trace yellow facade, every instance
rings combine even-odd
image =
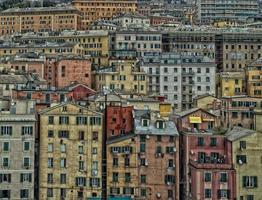
[[[123,192],[122,188],[126,188],[126,195],[135,195],[136,191],[138,190],[137,187],[139,184],[139,176],[137,168],[139,166],[137,156],[137,151],[136,147],[135,136],[131,135],[131,136],[119,139],[120,140],[114,139],[108,142],[107,149],[107,191],[108,195],[118,195]],[[117,188],[121,188],[119,192]],[[117,173],[117,178],[116,176]]]
[[[109,63],[111,67],[104,69],[94,71],[95,79],[95,86],[96,90],[100,90],[104,88],[102,87],[107,87],[112,90],[120,90],[124,92],[128,92],[130,93],[146,95],[147,93],[146,89],[147,87],[147,74],[143,71],[140,68],[140,66],[136,66],[136,61],[134,60],[110,60]]]
[[[245,94],[245,87],[246,89],[245,82],[245,76],[244,72],[226,72],[220,74],[220,78],[221,96],[224,97],[231,96],[235,96]]]
[[[84,13],[82,22],[81,27],[84,30],[89,28],[90,24],[94,21],[101,19],[112,19],[113,16],[119,14],[127,12],[136,12],[137,8],[137,1],[135,0],[91,0],[85,1],[87,0],[74,0],[72,3],[75,8]]]
[[[205,110],[212,108],[213,102],[217,101],[217,103],[219,103],[222,101],[217,98],[211,95],[207,95],[202,97],[197,98],[194,100],[195,106],[195,107],[204,109]]]
[[[241,199],[241,195],[243,199],[249,199],[248,196],[250,195],[254,197],[251,199],[262,199],[261,187],[262,179],[262,164],[261,160],[262,150],[262,135],[261,131],[256,133],[250,134],[244,137],[242,137],[232,142],[233,163],[235,167],[236,173],[236,189],[237,199]],[[246,156],[246,163],[241,161],[237,160],[237,156],[242,155]],[[251,177],[256,177],[257,181],[256,181]],[[242,144],[246,143],[246,148]]]
[[[259,66],[249,66],[247,69],[247,92],[249,96],[253,97],[257,97],[262,98],[262,70],[261,65]]]
[[[167,117],[171,114],[172,110],[172,105],[169,103],[162,103],[160,104],[159,105],[160,116],[162,117]]]
[[[52,199],[61,199],[62,193],[64,194],[64,199],[72,200],[73,199],[77,199],[82,196],[84,200],[94,196],[101,196],[101,155],[102,133],[102,116],[101,114],[73,104],[61,104],[47,109],[40,112],[40,131],[39,135],[40,139],[39,164],[39,200]]]

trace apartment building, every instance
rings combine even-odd
[[[36,121],[35,110],[33,101],[13,101],[0,99],[0,141],[1,151],[0,155],[1,159],[0,172],[0,199],[25,199],[32,200],[36,199],[37,193],[34,192],[37,187],[36,165],[35,153]]]
[[[220,75],[219,80],[220,78],[220,87],[218,91],[218,95],[222,97],[228,97],[233,96],[242,95],[246,94],[246,89],[247,91],[246,84],[246,76],[244,71],[241,71],[237,72],[221,72]]]
[[[92,63],[90,57],[78,55],[74,55],[72,54],[70,55],[51,55],[46,57],[45,70],[45,78],[50,86],[53,86],[57,88],[62,88],[67,86],[71,84],[72,82],[77,81],[86,85],[87,87],[91,87],[92,80],[91,73],[91,65]]]
[[[0,35],[4,35],[16,33],[39,32],[51,31],[72,30],[76,30],[80,29],[81,21],[81,13],[76,8],[67,6],[68,7],[42,7],[36,8],[38,7],[30,8],[12,8],[5,10],[0,13],[0,19],[1,23],[0,27],[1,31],[0,30]]]
[[[102,90],[105,86],[112,90],[120,90],[120,91],[129,93],[146,95],[147,93],[146,89],[147,87],[147,77],[146,73],[142,70],[140,65],[136,60],[132,59],[112,59],[108,62],[111,64],[110,67],[98,69],[94,71],[93,71],[95,83],[95,86],[96,90]]]
[[[262,58],[259,58],[259,59],[248,65],[248,66],[246,69],[246,73],[247,83],[246,88],[247,86],[247,94],[251,97],[258,97],[262,98]]]
[[[135,26],[133,25],[140,27],[149,27],[150,25],[150,19],[148,17],[141,15],[137,13],[125,13],[118,16],[113,17],[112,21],[116,23],[119,27],[126,28],[130,27],[131,26]]]
[[[88,29],[92,22],[97,20],[99,19],[103,19],[107,20],[112,19],[113,16],[123,13],[131,12],[132,13],[136,11],[137,9],[137,1],[135,0],[110,0],[106,1],[104,0],[100,1],[96,0],[73,0],[72,5],[81,12],[83,13],[83,17],[81,25],[81,28],[84,30]]]
[[[251,97],[245,96],[237,96],[233,97],[226,97],[222,99],[221,118],[221,125],[226,128],[230,128],[234,126],[240,126],[249,129],[254,129],[255,120],[254,116],[256,112],[260,112],[262,108],[262,99],[260,98]]]
[[[161,57],[161,61],[159,73],[160,96],[161,95],[165,96],[167,102],[171,103],[174,109],[179,111],[188,109],[193,108],[193,99],[195,96],[208,93],[209,94],[216,95],[216,83],[215,79],[216,73],[216,64],[211,60],[207,57],[199,56],[181,56],[180,54],[172,53],[163,53]]]
[[[228,141],[231,143],[232,147],[231,151],[232,155],[233,162],[236,173],[235,180],[236,178],[236,189],[237,199],[251,200],[260,199],[262,198],[262,195],[260,191],[260,186],[262,178],[262,174],[260,169],[261,167],[261,150],[262,152],[261,144],[262,136],[261,132],[258,132],[251,130],[239,127],[235,127],[230,131],[226,135]]]
[[[40,112],[40,132],[39,185],[39,199],[92,199],[101,197],[101,154],[100,154],[102,146],[102,114],[71,103],[64,103],[45,109]]]
[[[201,200],[210,199],[214,200],[223,199],[236,199],[236,188],[235,171],[233,167],[231,151],[231,146],[223,135],[218,135],[211,133],[202,133],[186,132],[182,134],[180,141],[180,148],[184,150],[181,154],[181,167],[182,165],[181,179],[182,185],[185,185],[181,189],[181,199],[197,199]]]
[[[259,12],[259,6],[258,1],[254,0],[244,1],[245,0],[235,1],[225,1],[205,0],[198,0],[196,1],[197,11],[197,20],[202,23],[210,23],[210,22],[223,19],[224,20],[229,20],[233,21],[238,20],[242,20],[243,22],[249,17],[256,16]]]
[[[90,30],[88,31],[67,31],[38,33],[22,35],[21,37],[16,39],[17,42],[25,43],[29,42],[34,43],[43,43],[47,42],[56,43],[77,43],[79,47],[78,54],[86,55],[90,55],[92,62],[100,66],[100,65],[104,66],[108,65],[109,49],[109,35],[108,31],[100,30]]]
[[[110,197],[122,199],[147,199],[151,200],[160,199],[179,199],[179,171],[179,159],[178,136],[174,123],[171,121],[162,119],[158,114],[149,110],[135,110],[135,133],[131,133],[120,137],[109,139],[107,147],[108,183],[108,194]]]
[[[145,29],[137,30],[128,29],[126,30],[122,30],[116,31],[115,35],[113,36],[114,42],[112,42],[112,49],[116,50],[120,50],[124,51],[129,50],[136,50],[137,52],[137,57],[142,57],[146,55],[146,54],[157,53],[161,53],[162,51],[162,36],[160,32],[159,31],[143,30]]]

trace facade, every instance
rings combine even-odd
[[[222,72],[220,75],[220,92],[219,92],[221,97],[228,97],[233,96],[242,95],[246,94],[246,79],[245,72],[243,71],[241,72]]]
[[[190,56],[182,56],[178,54],[168,53],[164,53],[161,58],[160,71],[160,95],[165,96],[167,102],[172,103],[174,109],[179,111],[189,109],[193,107],[193,99],[195,96],[208,93],[208,94],[215,95],[216,86],[215,85],[216,81],[215,80],[216,64],[206,57]]]
[[[61,56],[63,55],[59,56],[48,56],[46,60],[45,68],[45,77],[48,82],[49,85],[54,87],[61,88],[65,87],[69,85],[73,82],[77,80],[79,82],[84,84],[88,87],[91,87],[91,62],[89,57],[82,56],[76,55],[69,55]]]
[[[102,90],[105,86],[112,90],[116,89],[125,92],[144,95],[147,94],[146,88],[147,86],[147,77],[145,72],[141,69],[140,65],[136,60],[130,59],[120,59],[122,60],[115,59],[111,59],[110,62],[111,66],[106,68],[96,69],[98,70],[93,71],[95,83],[95,86],[96,90]]]
[[[128,134],[134,131],[133,112],[133,106],[114,106],[108,105],[107,108],[107,114],[106,118],[107,122],[107,137],[108,139],[112,137],[117,137],[119,136]]]
[[[40,112],[40,133],[39,184],[39,199],[89,199],[101,197],[101,154],[100,154],[102,146],[102,114],[74,104],[66,103],[51,107]]]
[[[262,176],[261,170],[258,170],[258,166],[261,165],[258,161],[261,157],[261,145],[262,137],[261,132],[251,131],[253,130],[246,129],[239,127],[235,127],[227,133],[227,140],[231,143],[232,147],[232,153],[233,163],[235,168],[236,174],[236,189],[237,199],[248,199],[246,200],[255,199],[261,199],[262,195],[260,191],[260,187]]]
[[[210,133],[201,133],[183,132],[180,138],[180,148],[183,149],[181,156],[181,199],[190,199],[203,200],[210,199],[214,200],[221,199],[236,199],[236,190],[235,171],[233,167],[231,149],[231,144],[226,142],[226,138],[222,135],[218,135]]]
[[[249,129],[254,129],[255,118],[254,117],[255,112],[257,112],[261,111],[262,107],[262,100],[261,98],[257,98],[245,96],[241,96],[237,97],[238,96],[234,97],[222,98],[221,119],[221,125],[226,128],[230,128],[234,126],[240,126]]]
[[[148,110],[135,110],[135,133],[121,136],[117,138],[113,138],[108,141],[108,152],[107,156],[108,164],[108,195],[116,198],[120,196],[123,200],[125,196],[130,198],[128,199],[147,199],[151,200],[160,199],[179,199],[179,185],[177,184],[179,180],[179,159],[178,138],[178,134],[173,122],[156,116],[158,114]]]
[[[194,106],[198,108],[201,108],[205,110],[219,110],[221,107],[221,103],[222,101],[218,98],[217,98],[214,96],[207,94],[203,94],[205,95],[198,95],[198,96],[194,98]]]
[[[238,1],[234,2],[230,1],[224,1],[226,2],[211,0],[198,0],[196,1],[197,11],[197,20],[201,21],[203,23],[208,22],[206,23],[210,22],[223,19],[226,20],[240,20],[244,21],[249,17],[256,16],[259,12],[259,8],[258,1],[254,0],[244,1]]]
[[[162,36],[160,32],[156,31],[145,30],[141,29],[142,30],[136,30],[129,29],[125,30],[121,30],[116,32],[114,38],[115,36],[114,41],[115,40],[113,49],[118,50],[126,51],[127,50],[136,50],[137,54],[137,57],[142,57],[148,54],[155,53],[161,53],[162,51]]]
[[[130,12],[135,12],[137,9],[137,1],[133,0],[129,1],[125,0],[116,0],[118,1],[112,0],[108,1],[88,0],[89,1],[81,0],[73,0],[72,5],[80,11],[83,12],[83,17],[81,25],[81,28],[84,30],[88,29],[91,23],[99,19],[112,19],[113,16],[118,14]]]
[[[138,14],[128,13],[124,13],[124,14],[117,16],[113,17],[112,21],[116,23],[119,27],[123,28],[127,28],[133,25],[143,27],[149,27],[150,25],[150,19],[148,17]]]
[[[262,98],[262,60],[261,58],[257,60],[249,65],[248,66],[246,69],[247,83],[247,94],[251,97],[257,97]]]
[[[0,140],[1,151],[0,155],[1,159],[0,172],[0,199],[26,199],[33,200],[37,198],[37,193],[35,193],[35,189],[37,189],[37,169],[35,164],[37,163],[37,157],[35,157],[36,149],[35,139],[36,135],[36,121],[35,110],[33,101],[8,101],[0,100]]]
[[[47,8],[41,7],[39,8],[12,8],[1,12],[0,15],[1,24],[0,28],[1,30],[0,35],[4,35],[16,33],[39,32],[51,31],[72,30],[76,30],[80,29],[81,21],[81,13],[76,9],[72,7],[49,7]]]

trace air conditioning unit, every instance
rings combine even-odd
[[[150,139],[150,136],[148,135],[146,135],[146,139]]]
[[[148,166],[148,161],[146,159],[145,163],[145,166]]]
[[[171,185],[171,183],[169,182],[167,182],[167,185]]]
[[[241,166],[243,163],[244,162],[240,159],[239,158],[238,162]]]
[[[192,151],[191,149],[190,154],[193,155],[194,153],[193,149]]]
[[[156,193],[156,196],[157,198],[161,198],[161,194],[160,193]]]
[[[173,147],[173,152],[176,152],[176,147]]]

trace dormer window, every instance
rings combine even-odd
[[[142,119],[142,126],[147,127],[149,126],[149,120],[147,119]]]
[[[163,121],[157,121],[156,123],[156,127],[159,129],[164,129],[165,127],[165,122]]]

